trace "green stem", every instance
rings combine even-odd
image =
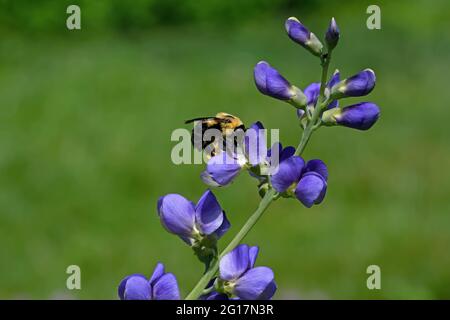
[[[219,261],[223,256],[234,249],[245,237],[257,222],[275,198],[277,192],[273,189],[269,189],[259,204],[257,209],[249,218],[244,225],[218,257],[215,257],[211,262],[208,269],[200,279],[190,293],[186,296],[186,300],[196,300],[203,294],[206,287],[210,281],[215,275],[219,268]],[[311,118],[302,134],[301,140],[296,150],[296,155],[301,155],[303,152],[314,130],[317,128],[316,123],[321,111],[326,103],[324,92],[327,79],[328,69],[329,63],[331,56],[328,54],[321,57],[322,65],[322,71],[320,95],[315,107]]]
[[[311,117],[303,133],[299,144],[296,150],[296,155],[301,155],[303,152],[311,136],[313,131],[317,128],[316,124],[320,114],[323,108],[326,103],[325,92],[325,88],[327,80],[328,74],[328,69],[331,57],[331,53],[329,53],[321,57],[322,63],[321,62],[322,68],[321,82],[320,89],[320,94]]]

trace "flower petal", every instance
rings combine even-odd
[[[266,290],[272,283],[274,279],[274,275],[272,270],[267,267],[257,267],[249,270],[237,280],[234,289],[234,293],[240,298],[246,300],[257,300],[267,296]]]
[[[295,192],[296,196],[306,207],[310,208],[314,204],[319,204],[324,198],[327,186],[326,182],[322,176],[317,173],[313,172],[308,172],[301,178],[296,188]]]
[[[255,83],[257,87],[260,92],[267,95],[268,94],[266,86],[267,71],[270,67],[268,63],[264,61],[260,61],[255,65],[254,70],[254,77]]]
[[[132,276],[126,281],[124,293],[123,295],[125,300],[151,300],[152,296],[151,295],[151,287],[148,281],[144,277],[138,276]]]
[[[267,158],[271,158],[272,154],[273,153],[278,152],[279,156],[281,154],[282,150],[283,150],[282,145],[280,142],[276,142],[271,146],[272,147],[268,149],[267,154]]]
[[[196,220],[196,224],[199,228],[202,233],[208,235],[212,233],[218,229],[222,225],[223,221],[223,211],[213,193],[208,189],[202,196],[199,201],[195,209]]]
[[[301,109],[297,109],[297,117],[300,119],[305,115],[305,111]]]
[[[327,109],[327,110],[335,108],[339,106],[339,104],[338,100],[333,100],[328,104]]]
[[[176,278],[172,273],[166,273],[157,280],[153,287],[153,300],[180,300],[180,295],[178,286]]]
[[[291,146],[287,146],[289,147],[284,148],[281,153],[280,156],[280,162],[281,162],[291,157],[295,154],[295,148]]]
[[[304,93],[306,95],[307,99],[307,105],[310,105],[315,106],[316,103],[318,99],[320,92],[320,84],[319,82],[316,82],[312,83],[305,88]]]
[[[206,171],[209,177],[220,186],[224,186],[232,182],[232,180],[240,173],[243,164],[239,162],[236,158],[232,157],[226,152],[223,152],[209,159],[207,166]]]
[[[144,275],[140,274],[131,274],[133,275],[126,276],[120,283],[118,289],[118,295],[121,300],[125,300],[125,295],[124,297],[125,292],[126,284],[128,280],[132,277],[140,277],[146,280],[146,278]]]
[[[249,268],[253,268],[255,264],[259,251],[259,247],[257,246],[253,246],[249,248]]]
[[[231,226],[230,222],[229,221],[226,216],[225,212],[223,212],[223,221],[221,225],[214,233],[216,235],[217,239],[221,238],[229,229]]]
[[[299,180],[302,171],[304,166],[304,161],[301,157],[297,156],[293,156],[280,163],[277,172],[272,176],[271,181],[272,185],[277,192],[284,192],[290,186],[295,182]]]
[[[220,274],[220,278],[224,280],[231,280],[239,278],[249,267],[249,247],[245,244],[241,244],[234,249],[230,252],[225,255],[220,261],[219,268]]]
[[[262,123],[258,121],[250,126],[245,133],[244,144],[245,142],[245,150],[248,161],[252,166],[258,165],[259,164],[266,159],[268,151],[267,152],[266,132]]]
[[[163,264],[158,262],[155,268],[154,269],[152,276],[150,278],[149,282],[151,285],[161,277],[164,273],[164,269],[165,269]]]
[[[161,222],[166,229],[170,232],[177,235],[187,237],[191,235],[194,227],[195,209],[193,203],[182,196],[177,194],[168,194],[160,199],[158,203],[158,208]]]
[[[306,174],[306,172],[315,172],[322,176],[326,182],[328,179],[328,172],[326,164],[321,160],[319,159],[312,159],[307,162],[304,170]]]
[[[211,187],[221,187],[221,185],[213,180],[212,176],[206,171],[206,170],[202,172],[200,176],[201,180],[207,185]]]
[[[340,82],[340,74],[339,70],[336,70],[327,84],[326,89],[326,93],[327,91],[329,95],[331,92],[331,90],[333,86]],[[339,106],[339,103],[337,99],[335,99],[330,102],[327,107],[327,110],[335,108]]]
[[[277,285],[276,285],[275,281],[272,281],[266,288],[262,294],[260,295],[259,300],[270,300],[273,296],[275,293],[277,289]]]

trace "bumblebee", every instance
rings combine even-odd
[[[235,148],[241,143],[245,130],[245,126],[241,120],[237,117],[227,113],[221,112],[212,117],[203,117],[186,120],[184,124],[195,122],[194,127],[192,130],[191,140],[193,147],[200,151],[203,150],[207,152],[212,156],[216,155],[221,151],[226,151],[228,138],[233,135],[233,145]],[[205,132],[210,129],[215,129],[221,132],[221,139],[216,139],[217,135],[211,134],[213,135],[207,134],[205,137]]]

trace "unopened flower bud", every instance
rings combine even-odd
[[[294,41],[301,45],[315,55],[319,57],[322,53],[323,46],[319,39],[302,24],[296,17],[291,17],[286,20],[285,27],[289,37]]]
[[[374,71],[370,69],[366,69],[351,77],[341,81],[333,86],[331,90],[332,99],[336,99],[346,97],[350,97],[363,96],[369,94],[373,90],[376,81],[376,77]]]
[[[330,126],[335,125],[339,125],[356,129],[361,130],[367,130],[373,126],[378,119],[380,114],[379,107],[373,103],[369,102],[363,102],[357,104],[346,107],[342,109],[338,108],[334,108],[326,111],[322,114],[322,120],[323,124]]]
[[[306,97],[300,89],[292,85],[274,68],[264,61],[260,61],[254,68],[254,77],[255,83],[259,91],[264,94],[274,98],[286,101],[298,108],[303,108],[306,104]]]
[[[339,27],[338,27],[336,22],[334,18],[332,18],[330,24],[326,33],[325,36],[326,43],[329,50],[329,51],[333,50],[336,46],[338,42],[340,35]]]
[[[259,91],[264,94],[280,100],[290,100],[295,94],[291,84],[274,68],[264,61],[259,61],[261,62],[257,63],[254,69],[254,77],[255,83]]]

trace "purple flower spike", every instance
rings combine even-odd
[[[322,52],[323,45],[321,43],[314,34],[307,29],[298,19],[294,17],[289,17],[285,23],[285,27],[289,37],[295,42],[301,45],[315,55],[320,56]]]
[[[271,299],[276,290],[273,271],[267,267],[254,267],[255,262],[259,249],[256,247],[250,247],[242,243],[222,258],[220,262],[219,269],[220,279],[224,282],[223,285],[224,292],[231,298],[236,298],[248,300],[264,300]]]
[[[295,95],[295,90],[293,90],[292,86],[277,70],[272,67],[265,61],[261,61],[256,64],[254,71],[254,77],[255,83],[259,91],[264,94],[280,100],[288,100],[292,99]]]
[[[335,48],[338,42],[340,35],[339,27],[338,27],[334,17],[331,20],[330,24],[327,31],[325,35],[325,39],[329,50],[331,50]]]
[[[376,81],[376,77],[374,71],[370,69],[365,69],[357,74],[340,82],[334,86],[331,91],[333,97],[337,98],[348,97],[352,97],[363,96],[369,94],[373,90]]]
[[[144,275],[139,274],[135,274],[125,277],[120,283],[118,289],[118,295],[121,300],[180,300],[180,295],[176,277],[171,273],[164,273],[164,264],[158,263],[149,281]]]
[[[373,126],[378,119],[380,114],[379,108],[376,104],[369,102],[364,102],[346,107],[342,109],[341,113],[336,115],[335,118],[337,124],[348,127],[360,130],[367,130]]]
[[[169,194],[159,199],[158,204],[158,211],[162,225],[170,232],[177,235],[189,245],[193,245],[205,237],[209,236],[213,236],[218,239],[229,229],[230,225],[221,207],[213,193],[208,189],[201,197],[196,206],[191,202],[180,195],[174,194]]]

